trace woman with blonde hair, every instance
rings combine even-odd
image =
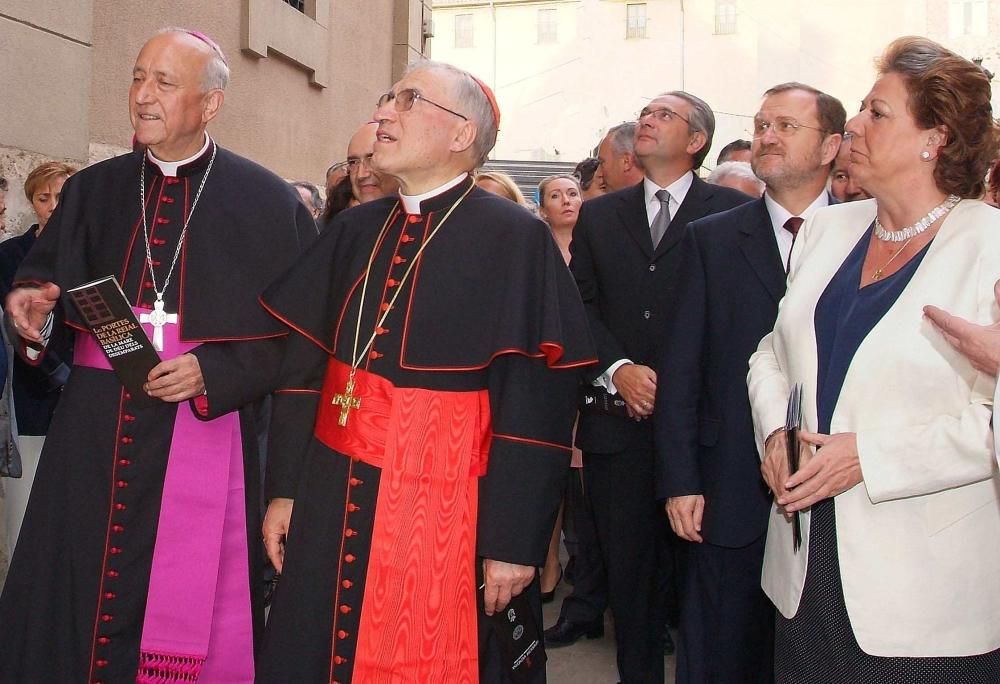
[[[478,186],[487,191],[510,200],[523,206],[527,206],[524,196],[512,178],[506,173],[499,171],[481,171],[476,176],[476,182]]]

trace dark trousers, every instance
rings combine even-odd
[[[773,682],[774,626],[774,608],[760,587],[765,534],[749,545],[741,548],[727,548],[706,543],[689,545],[686,561],[686,581],[681,608],[680,635],[677,656],[677,684],[769,684]]]
[[[666,618],[665,595],[657,589],[665,583],[660,573],[669,571],[672,565],[663,563],[666,517],[654,499],[653,453],[651,448],[640,448],[612,454],[584,453],[584,481],[592,512],[601,554],[607,574],[609,600],[615,627],[618,668],[623,684],[662,684],[664,677],[663,634]]]
[[[559,613],[562,619],[578,622],[595,622],[602,619],[608,605],[607,578],[594,520],[591,502],[585,491],[583,469],[575,469],[571,472],[565,515],[571,517],[576,539],[574,562],[574,581],[572,591],[564,599]]]

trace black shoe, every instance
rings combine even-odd
[[[664,632],[663,643],[663,654],[666,656],[673,656],[675,653],[676,647],[669,630],[665,628]]]
[[[571,645],[582,637],[589,639],[595,639],[604,637],[603,616],[592,622],[582,622],[574,621],[560,617],[556,624],[544,631],[544,638],[545,646],[551,648],[557,648]]]

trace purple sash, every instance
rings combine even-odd
[[[242,444],[238,413],[230,413],[210,421],[199,420],[192,412],[188,402],[180,402],[177,411],[164,484],[140,647],[138,684],[192,682],[250,684],[254,677]],[[74,364],[110,371],[106,357],[91,335],[77,334]],[[178,340],[178,325],[165,325],[162,358],[169,359],[188,352],[197,345]]]

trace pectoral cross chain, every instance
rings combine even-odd
[[[352,377],[347,382],[343,393],[335,394],[332,400],[332,404],[340,407],[340,414],[338,420],[338,425],[342,427],[347,425],[350,410],[359,409],[361,404],[360,398],[354,395],[355,383]]]
[[[149,314],[144,313],[140,315],[140,323],[147,323],[153,326],[153,336],[152,340],[154,348],[161,353],[164,349],[163,336],[163,326],[166,324],[177,324],[178,318],[177,313],[166,313],[164,310],[164,303],[162,299],[158,298],[154,303],[154,309]]]

